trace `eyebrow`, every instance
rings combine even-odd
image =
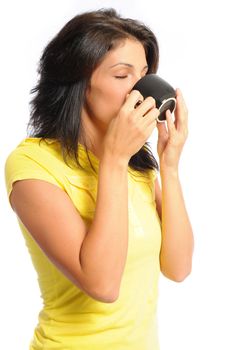
[[[119,65],[123,65],[131,68],[135,68],[134,67],[132,64],[121,62],[118,63],[113,65],[108,68],[112,68]],[[143,70],[146,68],[148,68],[148,65],[144,66]]]

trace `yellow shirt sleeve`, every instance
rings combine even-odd
[[[12,189],[13,183],[19,180],[31,179],[35,179],[44,180],[53,184],[61,188],[63,188],[62,184],[59,181],[54,175],[50,173],[46,167],[40,163],[39,159],[34,159],[28,155],[20,152],[16,149],[9,155],[6,161],[5,166],[5,180],[7,193],[9,199]]]

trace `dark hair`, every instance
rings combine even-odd
[[[36,94],[30,102],[31,108],[31,114],[28,126],[32,130],[30,136],[46,139],[55,139],[59,141],[65,162],[68,156],[74,157],[78,166],[80,166],[78,159],[78,142],[80,134],[85,141],[84,132],[81,121],[81,114],[87,86],[93,72],[109,50],[115,47],[119,41],[129,38],[134,38],[143,44],[148,66],[148,73],[155,73],[158,67],[159,55],[159,50],[156,38],[152,31],[142,23],[136,20],[121,17],[114,9],[102,9],[97,11],[87,12],[78,15],[71,19],[49,43],[45,48],[39,61],[38,72],[40,76],[36,86],[29,93]],[[149,169],[158,169],[158,164],[149,147],[149,143],[147,141],[144,146],[130,158],[129,167],[144,172]],[[86,143],[83,143],[87,151]]]

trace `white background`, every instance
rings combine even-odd
[[[0,16],[0,57],[1,135],[0,139],[1,147],[1,233],[0,237],[1,301],[1,348],[5,350],[28,350],[28,345],[37,321],[37,315],[41,306],[41,302],[35,274],[14,214],[7,202],[3,170],[6,157],[26,135],[26,127],[29,117],[29,90],[35,85],[37,77],[36,70],[41,51],[67,21],[80,12],[105,7],[114,7],[124,16],[138,19],[150,26],[157,36],[160,46],[160,65],[158,73],[176,87],[181,88],[189,109],[189,123],[190,133],[181,159],[180,172],[186,203],[194,230],[195,240],[195,249],[192,274],[183,282],[178,284],[161,276],[158,316],[161,350],[208,350],[231,350],[232,306],[231,298],[232,294],[231,273],[232,264],[231,215],[231,136],[231,93],[232,63],[231,34],[232,28],[228,1],[186,1],[182,0],[136,1],[99,1],[49,0],[31,1],[27,0],[13,1],[1,1]],[[151,139],[153,151],[156,150],[156,132]]]

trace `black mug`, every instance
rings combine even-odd
[[[169,109],[171,113],[175,110],[176,106],[176,93],[173,87],[168,83],[157,75],[155,74],[147,74],[138,81],[131,90],[137,90],[143,95],[144,99],[151,95],[155,99],[156,103],[156,108],[158,108],[160,112],[158,119],[159,122],[162,122],[166,120],[166,111]]]

